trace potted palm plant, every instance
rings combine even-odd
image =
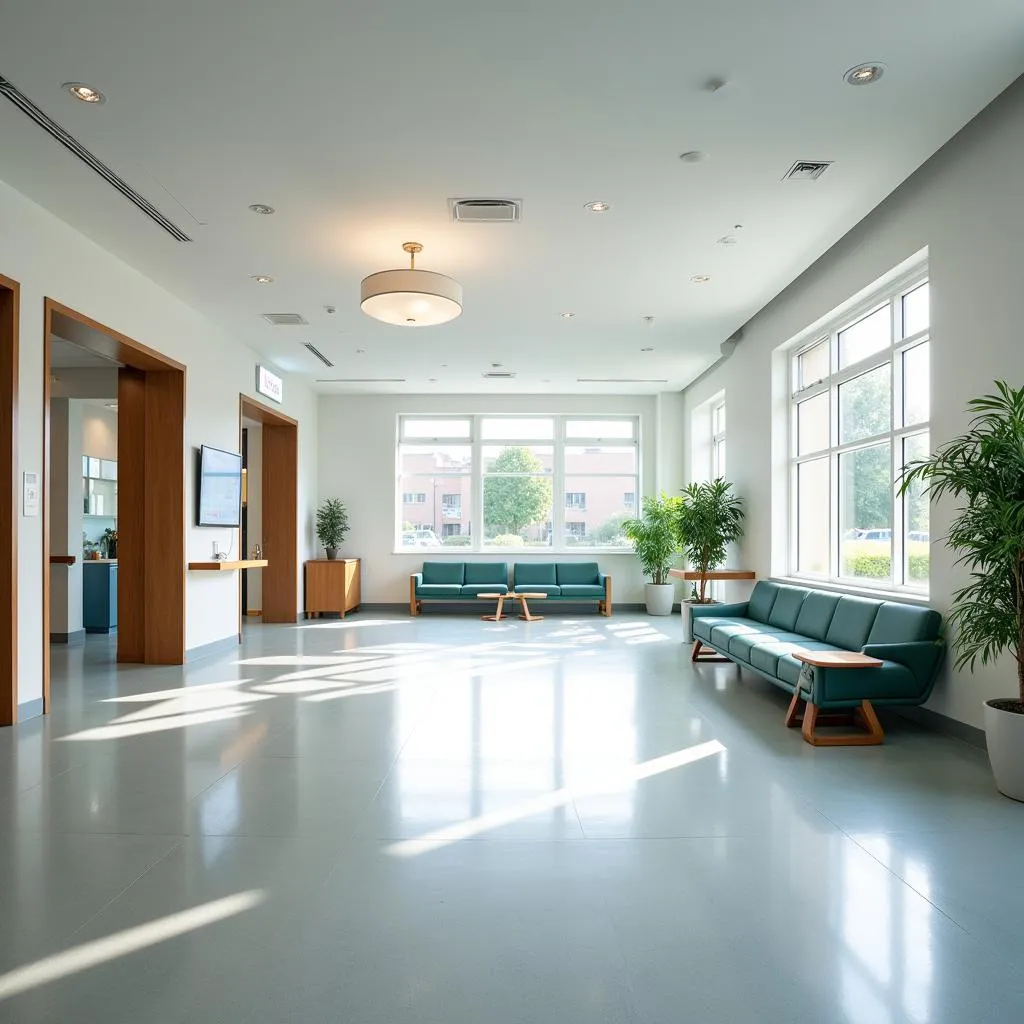
[[[1017,693],[1012,697],[989,699],[983,705],[987,747],[997,787],[1005,795],[1024,802],[1024,388],[1013,388],[1004,381],[995,381],[996,393],[970,400],[967,410],[973,414],[967,432],[946,443],[930,456],[907,466],[900,487],[901,496],[922,485],[934,499],[946,495],[959,502],[945,541],[969,576],[969,582],[953,594],[950,621],[957,668],[988,665],[1008,651],[1016,661]]]
[[[643,497],[641,517],[626,519],[622,525],[623,533],[632,543],[643,573],[650,580],[645,585],[645,600],[648,613],[652,615],[671,615],[675,587],[668,575],[680,552],[675,522],[675,509],[680,499],[663,495]]]
[[[741,499],[731,491],[732,485],[721,478],[692,484],[684,489],[676,507],[676,528],[688,561],[700,578],[693,586],[690,599],[683,604],[684,629],[688,640],[692,638],[691,608],[693,604],[706,604],[711,600],[708,591],[709,575],[726,561],[728,545],[742,537],[744,513]]]
[[[325,498],[319,505],[316,512],[316,531],[318,539],[325,549],[327,559],[334,560],[337,556],[337,550],[349,531],[349,525],[347,509],[345,505],[339,498]]]

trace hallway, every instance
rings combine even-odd
[[[628,615],[485,623],[470,615],[428,614],[418,619],[367,612],[344,620],[248,628],[241,651],[173,669],[109,664],[100,643],[54,652],[52,714],[0,732],[0,1007],[0,1023],[415,1022],[428,1024],[750,1022],[784,1024],[1011,1021],[1024,1017],[1019,853],[1024,836],[1024,809],[996,793],[983,753],[888,716],[884,747],[813,749],[783,727],[784,694],[728,665],[691,667],[677,620]]]

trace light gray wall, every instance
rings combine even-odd
[[[1024,261],[1024,82],[1021,78],[746,326],[734,355],[685,392],[687,414],[716,391],[726,391],[729,476],[748,502],[748,527],[740,558],[762,577],[782,570],[780,537],[772,544],[772,503],[784,498],[772,489],[773,466],[785,461],[785,449],[772,429],[773,350],[923,248],[929,251],[931,291],[932,400],[932,444],[940,444],[966,427],[965,403],[972,397],[990,391],[994,379],[1005,378],[1017,385],[1024,383]],[[1014,665],[1008,657],[989,669],[955,672],[949,664],[928,707],[974,726],[982,726],[982,700],[1015,691]],[[934,545],[931,566],[931,604],[948,615],[953,591],[965,578],[941,543]],[[949,505],[932,508],[931,536],[942,537],[950,520]]]

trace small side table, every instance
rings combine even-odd
[[[478,593],[477,598],[483,600],[497,600],[495,615],[484,615],[481,617],[483,621],[500,621],[508,616],[503,615],[503,605],[506,598],[511,596],[507,593],[488,592],[490,593]]]
[[[356,609],[361,604],[360,583],[360,559],[318,559],[305,562],[305,592],[304,613],[306,618],[328,612],[336,612],[344,619],[346,612]]]
[[[785,720],[786,727],[802,726],[802,736],[807,743],[818,746],[859,745],[877,745],[883,743],[884,733],[870,700],[862,700],[860,706],[848,712],[821,712],[818,706],[802,696],[805,668],[798,679]],[[794,650],[793,657],[807,666],[833,669],[878,668],[884,664],[881,660],[858,652],[842,651],[816,651]],[[816,732],[817,725],[854,725],[860,731],[823,736]]]

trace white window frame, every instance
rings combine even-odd
[[[930,341],[930,326],[912,335],[902,337],[903,297],[930,281],[926,262],[869,294],[864,300],[795,339],[788,352],[789,408],[789,451],[788,575],[794,578],[823,583],[843,589],[872,590],[919,598],[929,596],[930,580],[922,585],[908,582],[904,545],[904,502],[897,498],[898,477],[903,465],[903,441],[914,436],[929,435],[930,421],[903,423],[903,354]],[[845,577],[841,572],[840,456],[887,442],[889,446],[892,495],[890,578]],[[828,457],[829,465],[829,573],[817,574],[799,570],[798,466]],[[889,365],[891,406],[889,429],[848,443],[839,443],[839,388],[860,375],[885,365]],[[840,333],[888,304],[890,311],[890,341],[888,347],[840,369]],[[803,455],[798,454],[797,416],[799,403],[823,394],[829,394],[829,446]],[[825,341],[829,343],[829,376],[800,388],[799,357]]]
[[[727,423],[725,415],[726,405],[724,396],[712,403],[710,414],[711,427],[710,474],[711,479],[725,478],[726,473],[726,429]],[[716,430],[719,411],[722,415],[722,429]]]
[[[535,412],[518,414],[493,413],[456,415],[399,414],[397,418],[395,496],[395,554],[421,554],[422,550],[401,546],[402,505],[400,452],[402,444],[444,447],[470,447],[471,453],[469,500],[472,544],[451,549],[452,556],[464,558],[467,553],[502,553],[518,557],[573,553],[629,553],[629,547],[588,546],[583,544],[566,545],[564,538],[564,525],[568,516],[582,509],[565,508],[566,479],[578,476],[589,478],[605,476],[619,478],[631,476],[621,472],[565,473],[566,448],[609,447],[634,447],[636,451],[633,495],[643,495],[643,458],[640,417],[636,415],[593,413],[551,414]],[[485,544],[483,534],[483,448],[495,446],[553,447],[551,480],[552,490],[551,530],[552,543],[545,547],[511,548]],[[526,420],[544,419],[553,421],[553,436],[550,440],[533,438],[482,440],[481,422],[485,419]],[[566,437],[568,422],[588,421],[627,422],[632,423],[632,438],[602,437]],[[470,424],[469,437],[445,435],[429,437],[405,436],[405,422],[422,420]],[[435,477],[449,476],[462,479],[468,474],[454,473],[434,473]],[[442,548],[430,548],[431,557],[449,552]],[[468,517],[463,503],[463,522]]]

